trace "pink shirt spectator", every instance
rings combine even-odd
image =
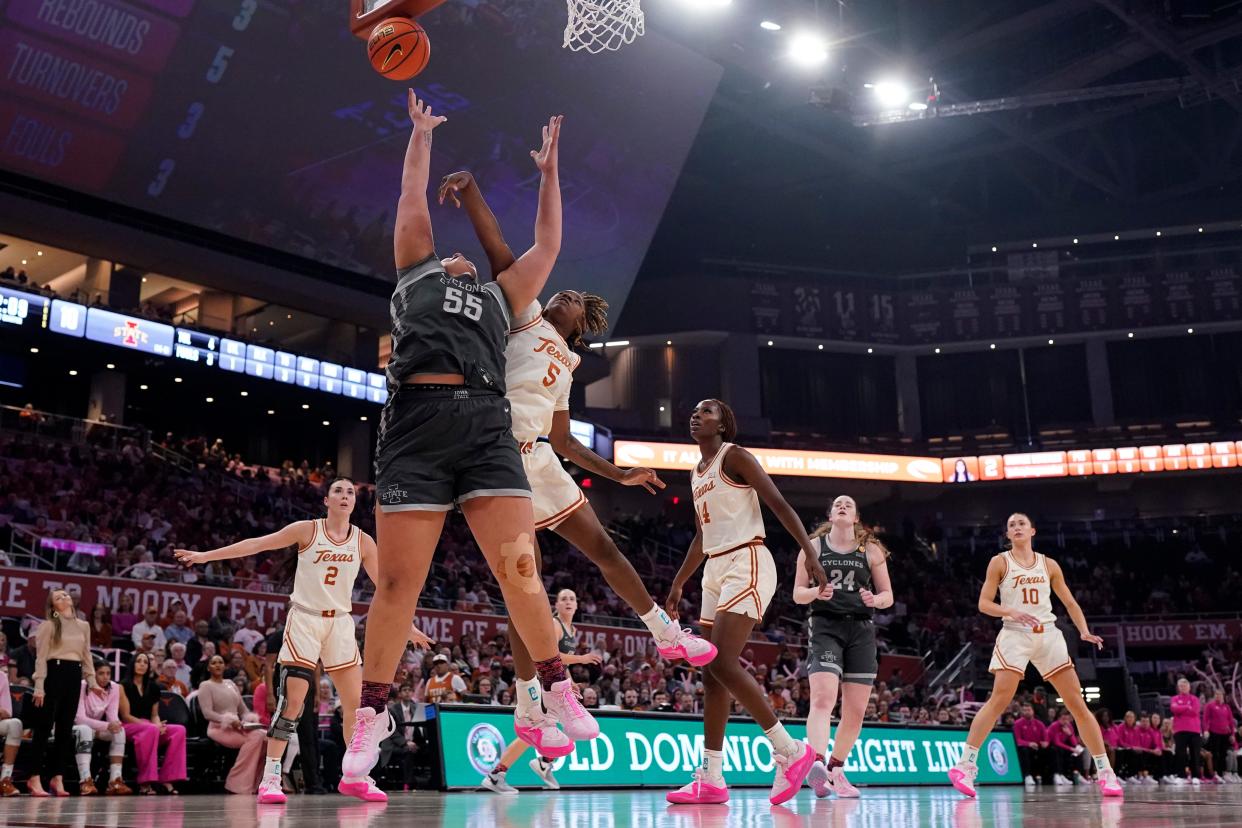
[[[262,682],[254,687],[252,698],[253,712],[257,715],[260,722],[265,726],[270,726],[271,722],[271,714],[267,709],[268,690],[265,682]]]
[[[1161,752],[1163,748],[1163,741],[1159,732],[1155,729],[1149,726],[1137,728],[1137,742],[1135,746],[1140,749],[1157,752]]]
[[[1078,739],[1074,730],[1074,726],[1071,722],[1068,726],[1063,727],[1060,722],[1055,722],[1047,727],[1047,739],[1051,746],[1067,750],[1072,750],[1078,746]]]
[[[1175,695],[1170,702],[1173,721],[1173,733],[1186,732],[1200,732],[1201,724],[1201,707],[1200,700],[1194,695],[1188,693]]]
[[[1123,726],[1122,723],[1115,723],[1107,728],[1101,728],[1102,736],[1106,746],[1116,748],[1120,747],[1118,741],[1120,728]]]
[[[1128,726],[1123,721],[1113,728],[1116,740],[1115,747],[1123,749],[1132,749],[1138,747],[1139,731],[1137,725]]]
[[[1041,742],[1046,741],[1046,728],[1037,720],[1033,718],[1029,719],[1019,717],[1015,722],[1013,731],[1016,744],[1019,747],[1039,746]]]
[[[1213,701],[1207,704],[1204,710],[1203,717],[1204,728],[1211,734],[1226,735],[1233,734],[1236,726],[1234,713],[1227,703],[1220,703]]]
[[[112,613],[112,628],[114,636],[130,636],[134,627],[139,620],[139,616],[133,613],[117,612]]]
[[[119,723],[119,708],[120,686],[115,682],[109,682],[104,698],[90,691],[84,680],[81,685],[79,702],[74,724],[85,724],[97,731],[106,730],[109,724]]]

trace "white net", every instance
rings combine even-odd
[[[608,50],[616,50],[632,42],[644,33],[645,27],[644,14],[641,8],[641,0],[567,0],[568,10],[568,22],[565,30],[563,46],[575,51],[584,50],[592,54]]]

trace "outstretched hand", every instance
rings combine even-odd
[[[1098,649],[1102,649],[1104,644],[1104,639],[1100,636],[1088,632],[1086,633],[1080,633],[1080,639],[1084,642],[1095,644]]]
[[[619,482],[626,486],[641,486],[651,494],[656,494],[658,489],[663,489],[667,486],[652,469],[637,467],[625,471]]]
[[[428,650],[434,645],[435,641],[421,631],[417,624],[412,624],[410,630],[409,642],[413,644],[416,649],[423,650]]]
[[[557,169],[558,159],[559,134],[563,116],[558,115],[552,117],[542,131],[542,145],[540,149],[530,153],[538,169],[545,174]]]
[[[433,116],[430,104],[424,105],[424,102],[416,97],[413,89],[408,90],[407,104],[410,118],[416,128],[429,132],[447,120],[446,116]]]
[[[438,202],[443,206],[446,197],[450,197],[458,209],[463,204],[458,194],[471,186],[474,180],[472,174],[467,171],[460,171],[449,174],[442,179],[438,189]]]
[[[207,562],[206,553],[199,551],[194,551],[182,549],[175,549],[174,554],[178,561],[185,565],[187,568]]]

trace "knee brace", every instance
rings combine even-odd
[[[19,746],[21,743],[22,730],[23,730],[22,722],[18,719],[11,717],[0,721],[0,733],[3,733],[5,746]]]
[[[500,545],[501,565],[499,575],[527,593],[534,594],[543,590],[535,555],[535,547],[529,534],[522,533],[515,540]]]
[[[287,695],[286,686],[290,676],[302,679],[308,684],[307,697],[311,693],[315,685],[313,670],[297,665],[281,665],[281,679],[279,693],[274,713],[267,733],[268,737],[287,743],[296,732],[298,724],[298,719],[289,719],[284,716]],[[306,700],[302,702],[305,707]]]

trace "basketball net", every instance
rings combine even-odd
[[[583,50],[593,54],[608,50],[616,50],[632,42],[639,36],[644,35],[645,22],[640,0],[567,0],[568,12],[568,22],[565,30],[563,46],[574,51]]]

